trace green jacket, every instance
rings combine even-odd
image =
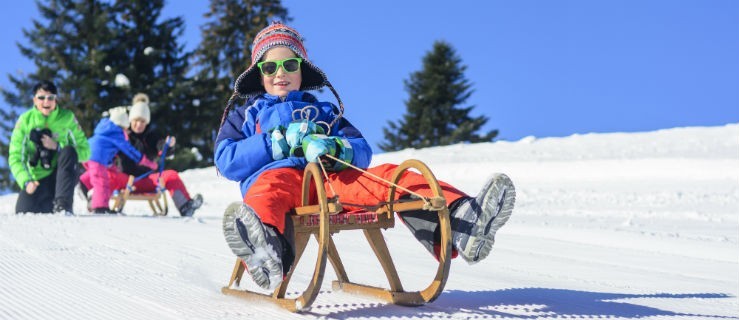
[[[40,180],[50,175],[57,166],[58,153],[54,153],[51,169],[42,168],[40,160],[34,168],[28,163],[31,155],[35,153],[36,147],[30,139],[30,131],[36,128],[49,128],[53,135],[53,139],[59,143],[59,149],[72,145],[76,150],[79,162],[87,161],[90,155],[90,148],[86,137],[72,111],[58,107],[47,117],[34,107],[20,115],[16,123],[11,136],[9,148],[8,164],[17,183],[23,189],[27,182]]]

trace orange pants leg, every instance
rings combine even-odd
[[[263,223],[276,227],[281,234],[284,234],[286,214],[292,209],[299,206],[302,196],[302,178],[303,174],[302,170],[291,168],[279,168],[264,171],[257,179],[249,189],[243,199],[243,202],[253,209],[260,218]]]
[[[371,206],[387,200],[389,186],[386,182],[378,181],[373,177],[356,170],[347,169],[336,173],[329,174],[329,181],[339,195],[340,200],[344,204],[356,204],[366,206]],[[425,197],[432,197],[433,193],[424,177],[420,174],[410,171],[406,171],[401,177],[397,184]],[[397,167],[395,164],[384,164],[382,165],[370,168],[367,171],[388,181],[390,181]],[[439,181],[444,196],[448,205],[466,194],[462,192],[445,182]],[[396,189],[397,194],[396,199],[409,193],[399,189]],[[329,188],[327,183],[327,193],[330,193]]]
[[[263,223],[276,227],[280,233],[284,233],[286,214],[291,210],[301,205],[303,170],[291,168],[280,168],[264,171],[250,188],[242,201],[253,208]],[[366,206],[371,206],[387,200],[388,184],[377,180],[371,176],[355,170],[348,169],[342,171],[329,174],[329,179],[325,185],[328,195],[332,197],[330,184],[337,193],[342,204],[351,204]],[[399,185],[423,196],[430,197],[432,192],[423,176],[414,172],[406,171],[398,182]],[[390,180],[397,166],[392,164],[386,164],[368,169],[369,172],[386,180]],[[467,195],[448,184],[440,181],[443,194],[448,204]],[[398,198],[408,193],[398,189]],[[346,205],[347,209],[358,209],[350,205]]]

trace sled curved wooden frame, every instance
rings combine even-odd
[[[423,162],[416,160],[407,160],[399,165],[393,175],[392,182],[397,184],[403,172],[412,168],[417,170],[425,177],[434,195],[429,201],[417,200],[398,202],[395,198],[396,190],[394,186],[389,188],[388,201],[377,205],[375,210],[358,213],[342,213],[341,205],[335,198],[327,199],[321,172],[317,164],[311,163],[306,167],[302,186],[303,194],[302,200],[303,206],[296,208],[293,216],[296,254],[295,259],[289,273],[271,295],[248,290],[232,289],[233,285],[239,286],[245,270],[244,262],[237,258],[228,286],[221,288],[224,294],[234,295],[249,300],[265,300],[274,302],[292,312],[298,312],[309,308],[315,300],[322,284],[327,258],[333,267],[338,279],[332,282],[333,289],[353,293],[374,296],[394,304],[408,306],[419,306],[434,301],[443,291],[449,272],[451,257],[451,231],[449,213],[440,185],[433,174]],[[419,291],[405,291],[403,287],[383,236],[380,229],[394,228],[394,212],[420,210],[436,211],[439,217],[441,234],[441,248],[436,275],[427,287]],[[381,288],[350,282],[331,235],[343,230],[362,230],[380,263],[389,283],[390,289]],[[312,279],[305,290],[296,298],[285,298],[289,282],[311,235],[318,241],[318,250],[317,259]],[[312,205],[308,204],[312,181],[318,197],[318,204]]]
[[[135,191],[134,183],[135,177],[130,174],[128,182],[125,188],[119,190],[118,194],[112,197],[113,203],[111,209],[117,212],[122,212],[123,209],[127,201],[132,200],[143,200],[147,201],[152,211],[154,216],[166,216],[168,212],[168,204],[165,190],[159,181],[160,185],[156,188],[157,192],[137,193]]]

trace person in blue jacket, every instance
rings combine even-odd
[[[254,281],[263,288],[272,290],[278,286],[294,261],[291,219],[287,219],[289,212],[300,205],[303,170],[308,163],[321,161],[329,171],[326,185],[332,185],[346,210],[375,205],[386,200],[387,186],[370,176],[374,175],[389,180],[398,165],[386,164],[367,169],[368,174],[355,170],[343,170],[348,166],[323,156],[328,154],[362,169],[369,168],[373,152],[361,132],[343,116],[343,104],[337,92],[328,80],[326,74],[309,60],[300,34],[294,29],[279,22],[274,22],[255,36],[251,54],[251,65],[235,80],[234,93],[225,108],[216,142],[215,161],[218,171],[228,179],[240,182],[243,203],[239,207],[230,206],[224,215],[223,226],[225,239],[233,253],[243,260]],[[459,252],[466,261],[473,263],[485,258],[491,249],[495,232],[507,221],[513,208],[515,191],[508,176],[498,174],[486,184],[478,197],[473,198],[444,182],[440,182],[444,196],[451,211],[453,255]],[[400,216],[418,240],[433,254],[439,255],[438,215],[420,210],[414,213],[405,213]],[[408,171],[397,183],[423,196],[434,196],[422,175]],[[308,91],[328,87],[337,99],[338,107],[329,102],[319,101]],[[246,101],[243,105],[237,105],[236,100]],[[409,196],[401,191],[399,196]]]
[[[107,167],[113,165],[113,161],[116,155],[119,151],[129,158],[135,161],[139,164],[150,168],[153,170],[158,167],[157,163],[148,159],[127,141],[124,130],[129,126],[129,121],[126,108],[122,106],[113,108],[108,111],[109,117],[105,117],[96,125],[93,135],[89,140],[91,152],[90,160],[85,163],[90,179],[94,191],[91,198],[91,208],[96,214],[116,213],[109,208],[109,202],[112,192],[110,184],[110,179]]]

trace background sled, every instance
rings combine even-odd
[[[169,146],[170,138],[168,137],[165,141],[160,158],[158,168],[157,186],[154,192],[136,192],[134,185],[137,181],[147,177],[156,171],[151,170],[137,177],[130,176],[125,188],[115,191],[111,198],[112,202],[111,210],[121,213],[127,201],[132,200],[143,200],[147,201],[152,211],[154,216],[166,216],[168,212],[168,204],[166,190],[162,181],[162,173],[164,169],[164,163]]]
[[[114,202],[110,209],[121,213],[127,201],[132,200],[147,200],[154,216],[166,216],[168,212],[168,204],[166,190],[162,184],[161,179],[161,171],[156,188],[156,192],[139,193],[135,192],[134,183],[139,180],[149,175],[151,173],[138,177],[130,176],[127,184],[125,188],[117,191],[110,199]]]
[[[310,163],[305,170],[302,188],[302,206],[295,209],[292,219],[294,224],[295,258],[292,267],[279,287],[270,295],[248,290],[234,289],[233,285],[239,286],[245,270],[245,266],[242,260],[237,258],[228,286],[221,288],[224,294],[234,295],[249,300],[263,300],[272,301],[293,312],[297,312],[309,308],[316,298],[322,284],[327,260],[331,262],[338,279],[332,282],[333,290],[341,290],[352,293],[370,295],[394,304],[409,306],[420,306],[435,300],[443,290],[448,276],[451,258],[451,232],[448,208],[437,180],[425,164],[417,160],[407,160],[399,165],[392,177],[392,183],[396,184],[404,171],[415,168],[424,176],[434,195],[429,199],[399,201],[395,200],[396,190],[394,186],[389,187],[388,200],[362,212],[344,212],[337,198],[327,198],[320,167],[315,163]],[[419,291],[405,291],[402,285],[381,230],[394,227],[395,222],[394,212],[420,210],[437,211],[440,223],[441,240],[437,271],[435,276],[427,287]],[[389,289],[370,286],[350,281],[331,235],[344,230],[362,230],[372,249],[379,261],[389,283]],[[318,241],[318,254],[312,279],[305,290],[296,298],[286,298],[285,294],[291,278],[311,236]],[[318,195],[318,204],[309,204],[310,192],[312,188]],[[238,201],[230,206],[241,206]]]

